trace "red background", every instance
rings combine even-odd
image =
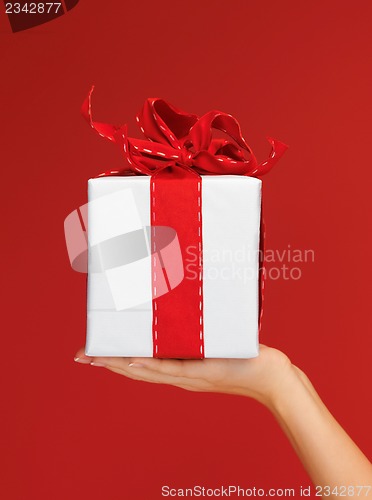
[[[371,2],[256,0],[163,2],[82,0],[68,14],[42,26],[14,34],[3,11],[0,16],[1,70],[1,115],[2,293],[3,453],[1,495],[7,499],[159,499],[161,484],[180,486],[234,484],[246,487],[294,487],[310,483],[291,447],[270,414],[254,401],[232,396],[189,393],[179,389],[131,381],[102,369],[74,364],[73,357],[85,337],[85,276],[72,272],[64,245],[63,222],[68,213],[86,201],[86,179],[121,163],[116,147],[92,134],[78,111],[92,83],[96,85],[94,104],[96,119],[112,122],[128,121],[131,134],[137,134],[134,117],[146,97],[161,96],[185,110],[200,114],[215,108],[231,113],[239,119],[245,136],[261,160],[270,150],[264,136],[271,135],[291,145],[283,160],[264,180],[264,199],[268,249],[315,249],[315,262],[303,264],[301,280],[268,280],[261,342],[281,348],[307,373],[332,412],[368,456],[372,455],[370,382],[371,328],[370,299],[371,127]]]

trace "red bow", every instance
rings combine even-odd
[[[226,174],[245,175],[257,177],[261,176],[269,171],[284,153],[288,146],[283,143],[272,138],[268,138],[272,148],[269,158],[259,165],[252,151],[243,138],[239,124],[233,116],[219,111],[211,111],[200,117],[180,110],[160,98],[148,98],[141,111],[136,117],[139,126],[147,140],[129,138],[127,134],[127,125],[117,126],[93,121],[91,109],[91,97],[94,87],[93,85],[82,106],[82,113],[92,128],[102,136],[118,144],[123,152],[128,168],[120,170],[106,172],[100,175],[122,175],[135,174],[152,175],[165,167],[178,165],[204,175],[211,174]],[[217,129],[227,134],[234,141],[212,137],[212,129]]]

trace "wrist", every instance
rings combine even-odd
[[[279,379],[275,385],[274,390],[269,394],[265,405],[273,414],[281,416],[286,412],[286,408],[301,404],[302,396],[306,392],[309,396],[311,392],[310,387],[312,387],[310,382],[305,373],[296,366],[291,364],[289,369],[284,376]]]
[[[314,394],[314,390],[309,379],[307,377],[304,372],[294,365],[291,366],[287,373],[277,384],[274,391],[270,395],[267,401],[266,407],[277,417],[284,417],[295,408],[299,408],[304,400],[313,399]]]

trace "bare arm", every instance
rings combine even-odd
[[[371,486],[371,490],[368,496],[372,497],[372,466],[370,462],[338,423],[328,410],[303,372],[293,365],[292,370],[293,374],[289,377],[287,385],[283,386],[270,403],[269,407],[279,424],[287,436],[310,477],[313,483],[320,486],[329,486],[331,491],[334,487],[347,486]],[[368,489],[363,489],[360,497],[364,497]],[[358,492],[355,488],[355,497]]]
[[[370,462],[337,422],[328,410],[304,373],[291,363],[285,355],[276,349],[261,346],[260,357],[248,360],[228,359],[183,360],[162,360],[150,358],[88,358],[80,349],[75,360],[82,363],[104,366],[110,370],[136,380],[141,380],[149,382],[169,384],[189,390],[196,391],[228,393],[251,397],[263,404],[270,410],[287,436],[309,475],[315,485],[332,487],[339,486],[371,486],[368,497],[372,498],[372,466]],[[360,494],[360,498],[365,498],[366,488]],[[355,496],[359,496],[356,489]]]

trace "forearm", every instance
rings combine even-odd
[[[112,371],[134,379],[163,384],[171,384],[184,389],[208,392],[217,392],[244,395],[255,399],[269,408],[288,437],[314,484],[331,488],[341,486],[365,486],[372,485],[372,467],[367,459],[332,416],[322,402],[306,376],[290,362],[287,356],[276,349],[261,345],[258,358],[248,359],[174,360],[146,358],[88,358],[82,349],[75,359],[82,363],[93,363],[97,366],[105,366]],[[365,488],[360,496],[365,496]],[[372,490],[368,496],[372,498]]]
[[[293,366],[290,375],[267,405],[275,417],[290,441],[314,484],[333,487],[338,486],[361,486],[372,485],[372,465],[337,422],[323,403],[308,379],[299,369]],[[369,495],[372,499],[372,490]]]

